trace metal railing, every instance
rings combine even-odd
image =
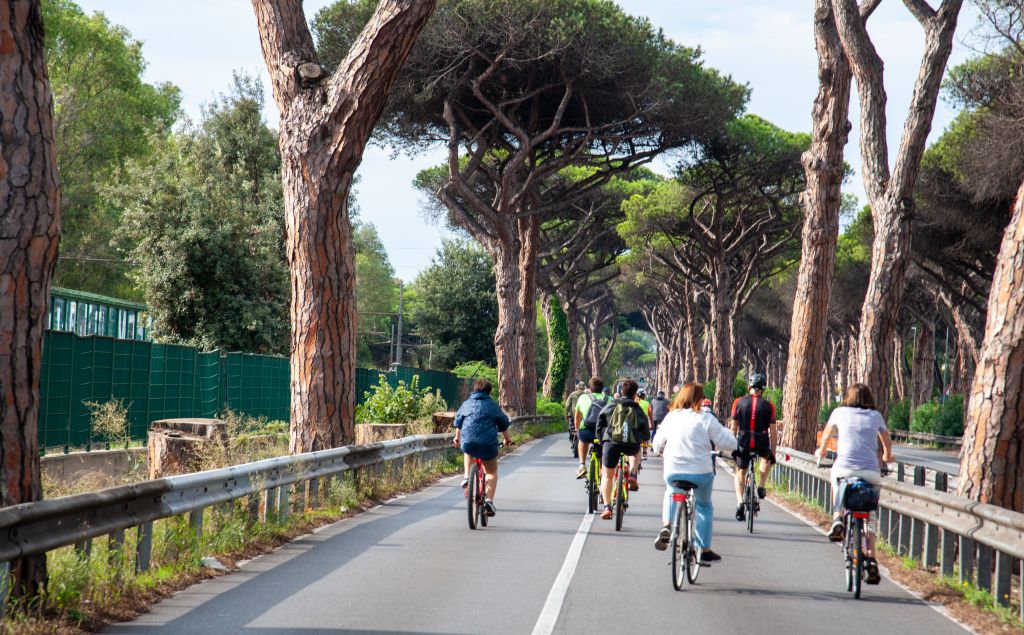
[[[124,544],[125,531],[134,528],[139,532],[134,564],[136,571],[146,571],[151,564],[153,521],[189,513],[189,523],[197,541],[202,533],[204,509],[250,496],[250,514],[286,519],[294,509],[300,512],[319,506],[322,480],[336,477],[348,471],[377,465],[415,455],[437,458],[453,450],[451,434],[413,436],[393,440],[268,459],[230,467],[170,477],[81,494],[7,507],[0,510],[0,613],[3,609],[10,562],[21,557],[43,554],[54,549],[74,545],[86,552],[93,537],[109,536],[111,551],[120,552]]]
[[[938,566],[943,576],[952,576],[958,570],[959,581],[972,583],[992,593],[999,605],[1009,606],[1012,576],[1024,574],[1024,514],[960,497],[949,493],[886,478],[883,482],[878,520],[878,535],[887,542],[902,556],[908,556],[928,567]],[[786,448],[778,448],[779,464],[772,474],[772,481],[777,485],[798,493],[825,509],[831,510],[832,488],[828,469],[816,467],[813,455]],[[1024,584],[1019,599],[1021,607],[1020,617],[1024,622]]]
[[[891,437],[895,440],[902,440],[932,443],[939,445],[947,445],[961,447],[963,443],[962,437],[948,436],[939,435],[901,430],[890,430]]]

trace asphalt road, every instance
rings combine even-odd
[[[527,445],[502,461],[496,502],[498,514],[487,528],[472,531],[467,528],[465,505],[457,477],[336,524],[245,565],[239,572],[204,582],[156,605],[152,613],[104,631],[110,633],[253,634],[280,635],[340,633],[670,633],[753,632],[766,633],[965,633],[962,628],[885,578],[879,586],[866,586],[859,602],[845,591],[840,553],[819,531],[770,503],[764,504],[752,537],[735,519],[731,475],[720,469],[715,485],[715,548],[725,559],[702,571],[698,584],[678,593],[671,588],[669,553],[654,550],[652,539],[659,525],[662,492],[660,462],[652,459],[641,473],[641,490],[633,494],[622,533],[615,533],[613,523],[585,514],[585,495],[562,436]]]
[[[960,462],[958,454],[939,450],[922,448],[914,446],[894,445],[893,450],[895,457],[900,460],[918,465],[923,465],[932,469],[942,471],[952,475],[959,475]]]

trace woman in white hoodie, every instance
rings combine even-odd
[[[686,383],[671,403],[671,410],[659,426],[652,444],[653,452],[663,454],[663,471],[666,488],[663,505],[663,525],[655,542],[655,547],[660,550],[666,550],[671,538],[671,494],[678,490],[671,485],[674,480],[686,480],[698,485],[693,492],[696,505],[696,546],[702,549],[701,562],[713,562],[722,558],[710,550],[713,520],[712,491],[714,476],[712,448],[729,452],[737,448],[736,438],[712,413],[701,410],[704,397],[703,387],[696,383]]]

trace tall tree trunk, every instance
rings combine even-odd
[[[690,364],[689,368],[684,368],[687,381],[698,382],[702,380],[702,351],[698,335],[698,326],[695,317],[697,299],[695,293],[691,290],[689,282],[683,287],[686,298],[685,303],[685,340],[686,356]]]
[[[735,300],[724,276],[713,295],[711,306],[711,328],[715,354],[714,361],[714,376],[716,380],[716,389],[714,399],[714,406],[719,412],[726,413],[732,402],[733,385],[738,371],[738,363],[735,353],[734,318],[735,312]]]
[[[912,369],[912,381],[911,410],[931,400],[934,384],[935,346],[935,327],[934,322],[927,320],[920,320],[914,346],[914,353]]]
[[[53,101],[45,61],[43,23],[38,1],[12,0],[0,5],[0,75],[5,83],[0,88],[0,199],[4,206],[0,211],[0,320],[0,385],[3,391],[0,407],[0,507],[36,501],[42,499],[38,437],[39,389],[43,339],[51,281],[56,261],[61,227],[61,200],[54,144]],[[36,596],[47,581],[45,556],[33,556],[12,562],[14,597]]]
[[[989,297],[985,333],[979,360],[972,386],[961,459],[959,493],[970,498],[1024,513],[1024,366],[1024,184],[1022,184],[999,253]]]
[[[787,421],[782,441],[785,446],[804,451],[812,451],[815,444],[820,404],[813,398],[815,386],[824,358],[829,302],[838,232],[841,197],[840,187],[844,176],[843,150],[851,127],[848,117],[852,75],[841,44],[829,0],[817,0],[815,8],[815,37],[818,60],[819,90],[812,111],[812,145],[802,157],[807,183],[803,197],[805,217],[802,233],[802,251],[792,314],[787,372],[782,405]]]
[[[539,233],[539,224],[536,215],[523,218],[510,218],[508,226],[503,233],[504,240],[493,242],[489,249],[494,260],[498,308],[498,325],[494,337],[500,392],[500,404],[507,413],[519,416],[535,414],[536,410],[537,382],[536,371],[536,297],[537,253]]]
[[[905,122],[901,143],[890,172],[886,132],[886,94],[883,79],[883,64],[869,36],[857,0],[832,0],[839,36],[857,82],[861,111],[861,146],[863,178],[874,221],[874,233],[871,268],[859,326],[858,357],[862,380],[873,390],[880,412],[886,414],[892,373],[892,343],[905,287],[910,254],[910,223],[914,213],[913,191],[932,121],[945,66],[952,49],[952,39],[963,0],[944,0],[937,11],[921,0],[906,1],[906,6],[924,28],[925,44],[909,112]],[[878,5],[870,2],[865,7]]]
[[[548,345],[548,360],[543,387],[544,398],[550,401],[560,402],[565,396],[567,380],[571,363],[570,356],[566,315],[557,296],[545,294],[541,304],[544,311]]]
[[[579,313],[574,301],[565,304],[566,322],[568,334],[570,362],[568,380],[566,387],[566,394],[575,388],[576,382],[583,379],[583,368],[581,362],[579,335]]]
[[[286,250],[291,273],[291,452],[297,453],[338,446],[354,440],[356,332],[355,267],[347,203],[350,187],[367,141],[383,109],[389,91],[414,42],[434,8],[434,0],[381,0],[372,18],[335,72],[329,76],[319,63],[300,0],[253,0],[264,58],[271,78],[275,100],[281,113],[280,136],[287,242]]]
[[[893,352],[894,356],[893,365],[894,370],[893,383],[894,396],[897,401],[902,401],[907,398],[906,381],[906,373],[904,372],[905,360],[905,354],[902,336],[898,329],[893,338]]]

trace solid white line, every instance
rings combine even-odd
[[[558,575],[548,595],[544,606],[532,631],[532,635],[550,635],[553,631],[564,602],[571,581],[574,576],[584,545],[595,515],[587,513],[584,517],[571,545]]]

